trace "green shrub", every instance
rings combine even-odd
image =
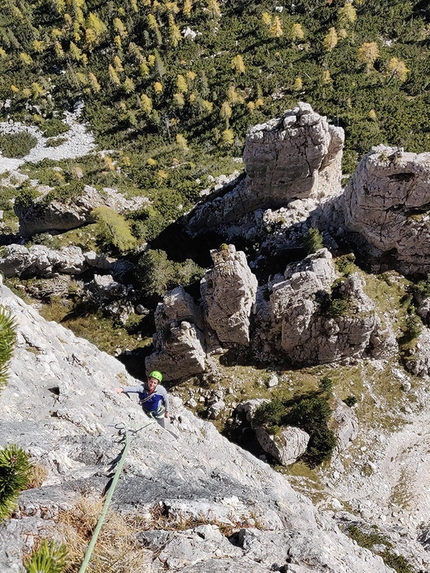
[[[10,314],[4,308],[0,307],[0,389],[6,384],[8,372],[8,367],[14,348],[16,336],[15,325],[14,321]]]
[[[53,541],[44,540],[37,548],[25,562],[25,569],[27,573],[63,573],[68,565],[67,560],[68,551],[65,545],[58,544]]]
[[[430,297],[430,273],[429,273],[426,278],[420,281],[413,287],[413,291],[418,294],[424,297]]]
[[[0,134],[0,150],[5,158],[22,158],[29,154],[32,149],[37,145],[38,141],[36,137],[26,131],[21,131],[23,132]]]
[[[259,425],[265,426],[269,432],[274,432],[282,424],[282,420],[286,412],[286,408],[280,399],[274,398],[269,402],[265,402],[258,407],[253,417],[256,424]]]
[[[316,228],[310,228],[308,232],[305,236],[303,241],[304,247],[307,253],[310,254],[314,253],[324,247],[322,233]]]
[[[25,209],[29,208],[40,195],[35,188],[29,185],[24,184],[20,189],[15,201],[15,206]]]
[[[53,118],[44,120],[40,127],[45,138],[56,137],[69,131],[70,130],[70,126],[57,118]]]
[[[163,296],[165,292],[179,285],[186,287],[202,277],[205,271],[190,259],[186,260],[182,263],[171,261],[164,250],[149,249],[143,253],[139,259],[135,273],[136,279],[141,290],[144,296]]]
[[[321,394],[308,397],[304,397],[294,404],[284,418],[283,423],[298,427],[307,432],[310,436],[308,447],[303,459],[310,467],[314,467],[325,461],[329,460],[337,441],[334,432],[328,428],[328,423],[332,412],[329,403]]]
[[[43,198],[43,203],[48,206],[53,200],[58,201],[64,204],[69,204],[75,201],[79,197],[83,195],[85,187],[85,183],[81,181],[72,181],[67,184],[57,186],[55,189],[49,191]]]
[[[335,259],[335,265],[337,270],[345,277],[349,276],[351,274],[356,270],[355,265],[355,255],[352,253],[348,253],[348,254],[340,256]]]
[[[357,399],[355,396],[351,395],[349,396],[342,401],[347,405],[347,406],[352,407],[357,403]]]
[[[106,206],[100,206],[93,210],[92,214],[96,221],[95,231],[97,236],[98,243],[104,248],[109,250],[113,248],[122,253],[129,251],[136,246],[136,241],[131,232],[130,227],[124,217]]]
[[[15,508],[16,501],[21,491],[25,489],[30,479],[31,467],[28,454],[16,445],[12,444],[0,451],[0,521],[6,519]]]

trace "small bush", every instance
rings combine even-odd
[[[28,454],[16,445],[12,444],[0,451],[0,521],[7,519],[15,507],[17,498],[22,490],[26,489],[30,478],[31,467]]]
[[[52,118],[44,121],[41,125],[43,135],[47,138],[56,137],[69,131],[70,130],[70,126],[57,118]]]
[[[311,254],[316,252],[324,247],[322,234],[320,232],[317,228],[310,228],[308,232],[304,238],[303,244],[305,249],[308,254]]]
[[[429,273],[426,278],[418,282],[413,288],[414,292],[424,297],[430,297],[430,273]]]
[[[14,319],[11,316],[8,311],[0,307],[0,389],[4,386],[7,380],[8,369],[8,365],[13,353],[16,335]]]
[[[130,227],[124,217],[106,206],[100,206],[93,210],[92,214],[96,220],[96,229],[97,240],[105,249],[115,249],[122,253],[129,251],[136,246],[136,241],[131,232]]]
[[[347,406],[352,407],[357,403],[357,399],[355,396],[351,395],[344,399],[343,401]]]
[[[15,207],[25,209],[29,208],[40,195],[34,187],[24,184],[20,189],[15,201]]]
[[[257,425],[265,426],[269,432],[277,429],[282,424],[282,420],[286,412],[286,408],[280,399],[275,398],[268,402],[261,404],[257,409],[254,415],[254,420]]]
[[[345,278],[355,271],[355,255],[352,253],[348,253],[350,254],[343,255],[335,259],[335,265],[337,269]]]
[[[0,134],[0,150],[5,158],[22,158],[28,155],[33,148],[37,145],[38,141],[36,137],[26,131],[23,131],[18,133],[4,134]]]
[[[65,546],[51,541],[43,540],[41,544],[34,550],[30,557],[26,559],[24,566],[27,573],[63,573],[67,566],[67,550]]]

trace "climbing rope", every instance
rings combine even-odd
[[[148,424],[138,429],[126,429],[124,424],[116,424],[115,428],[119,430],[125,437],[125,444],[116,468],[115,474],[107,494],[104,505],[86,552],[84,560],[79,570],[79,573],[85,573],[94,549],[99,534],[106,517],[112,497],[119,479],[125,460],[127,454],[131,444],[130,435],[136,436],[137,433],[148,425]]]
[[[125,444],[116,468],[116,470],[107,494],[104,505],[86,552],[84,559],[78,573],[85,573],[92,555],[97,539],[106,517],[112,497],[118,482],[131,442],[130,436],[136,437],[139,432],[148,426],[155,423],[158,426],[157,422],[151,418],[149,422],[143,426],[137,429],[133,428],[126,428],[125,424],[121,423],[113,425],[121,435],[125,436]],[[173,433],[164,428],[163,428],[172,435],[176,437]]]

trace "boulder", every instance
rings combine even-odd
[[[337,402],[331,416],[331,428],[334,432],[337,438],[336,451],[341,451],[347,448],[351,442],[358,436],[359,428],[358,419],[354,410],[346,405],[342,400],[337,400]]]
[[[417,339],[415,345],[408,349],[407,354],[404,359],[405,368],[414,375],[421,376],[430,376],[430,328],[424,327]]]
[[[345,189],[342,202],[344,213],[345,226],[349,230],[359,233],[367,242],[381,253],[387,253],[393,256],[397,262],[399,270],[405,274],[420,273],[429,273],[430,266],[430,153],[417,154],[405,152],[401,149],[380,145],[372,148],[370,152],[363,157]]]
[[[202,303],[205,321],[214,332],[222,344],[232,344],[242,346],[248,346],[250,339],[249,331],[251,310],[255,301],[258,283],[256,278],[248,266],[245,254],[235,249],[234,245],[226,245],[217,250],[210,251],[214,265],[213,269],[208,271],[201,283],[201,289]]]
[[[95,222],[92,212],[95,208],[104,205],[119,213],[136,210],[149,203],[148,199],[141,197],[128,200],[115,189],[106,188],[101,192],[94,188],[86,185],[81,193],[69,200],[53,199],[49,201],[45,200],[46,193],[42,194],[32,202],[24,205],[18,202],[14,205],[15,212],[19,219],[19,232],[24,237],[28,237],[38,233],[54,231],[65,231],[80,227],[86,224]]]
[[[255,433],[258,441],[263,450],[277,460],[281,464],[285,466],[290,465],[297,461],[306,451],[310,436],[304,431],[299,428],[290,426],[282,428],[279,432],[274,435],[269,433],[264,427],[257,427]]]
[[[91,251],[87,253],[83,253],[80,247],[75,246],[63,247],[57,250],[41,245],[33,245],[28,248],[26,246],[18,244],[12,244],[3,248],[2,256],[0,258],[0,270],[5,277],[42,278],[49,278],[56,274],[80,275],[90,268],[99,268],[102,270],[107,270],[113,267],[114,263],[109,261],[106,257],[97,255]]]

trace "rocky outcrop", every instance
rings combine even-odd
[[[19,232],[24,237],[28,237],[38,233],[57,231],[61,232],[80,227],[86,224],[95,222],[92,212],[96,207],[106,206],[119,213],[136,210],[150,202],[142,196],[136,199],[128,200],[115,189],[106,188],[101,192],[94,188],[86,185],[83,190],[70,200],[54,199],[45,201],[46,192],[29,204],[15,203],[15,212],[19,219]]]
[[[23,245],[13,244],[4,247],[0,259],[0,271],[6,277],[41,278],[49,278],[58,273],[73,275],[79,275],[92,268],[102,270],[114,270],[116,262],[108,260],[105,256],[101,256],[92,251],[83,253],[80,247],[75,246],[63,247],[59,250],[51,249],[42,245],[33,245],[28,248]]]
[[[407,354],[404,358],[404,365],[408,371],[418,376],[430,376],[430,328],[424,327],[420,334],[416,340],[414,345],[407,350]]]
[[[346,229],[357,232],[371,245],[383,253],[389,253],[397,262],[400,270],[405,274],[418,273],[429,273],[430,266],[430,153],[417,154],[405,152],[401,149],[381,145],[373,148],[361,161],[345,189],[343,196],[343,206]]]
[[[156,370],[161,370],[166,380],[176,380],[186,376],[190,376],[204,372],[206,355],[203,344],[202,319],[200,308],[195,304],[191,296],[185,292],[182,287],[178,287],[165,294],[163,302],[158,304],[155,314],[155,322],[156,332],[153,338],[155,351],[145,361],[147,371]]]
[[[145,548],[140,565],[156,573],[168,570],[174,573],[238,573],[243,571],[268,572],[276,562],[278,570],[338,573],[389,573],[391,569],[369,551],[360,548],[340,531],[331,517],[318,513],[307,499],[293,490],[285,477],[220,436],[213,425],[196,418],[173,395],[172,408],[178,440],[145,417],[136,401],[114,393],[115,386],[136,384],[119,362],[57,324],[45,321],[3,286],[0,291],[1,303],[13,313],[17,326],[17,344],[10,366],[9,382],[0,395],[0,448],[13,441],[31,454],[33,463],[39,463],[46,471],[41,486],[22,492],[14,516],[0,524],[0,560],[2,573],[19,573],[23,558],[42,537],[61,539],[60,515],[82,504],[82,491],[91,499],[100,499],[111,481],[112,469],[123,449],[123,442],[118,436],[118,427],[131,428],[132,443],[111,506],[113,512],[133,520],[133,535]],[[226,543],[225,530],[235,535],[236,543]],[[117,535],[113,535],[109,543],[115,544]]]
[[[216,334],[219,341],[224,344],[234,344],[242,346],[248,346],[250,338],[249,332],[251,311],[254,303],[258,284],[256,278],[248,266],[245,254],[241,251],[236,251],[234,245],[226,245],[217,250],[210,251],[214,264],[213,269],[207,272],[201,283],[201,294],[205,321]]]
[[[288,359],[294,364],[307,365],[352,360],[370,356],[375,352],[379,358],[381,352],[387,355],[396,347],[394,334],[387,328],[383,327],[381,320],[374,310],[374,304],[364,292],[359,275],[355,274],[345,279],[336,292],[336,296],[330,291],[336,273],[331,254],[324,248],[300,263],[289,265],[285,272],[285,280],[273,283],[270,303],[273,319],[273,336]]]
[[[239,225],[239,221],[248,213],[259,210],[283,208],[291,201],[297,199],[319,200],[336,195],[341,192],[341,163],[344,135],[342,128],[330,125],[325,118],[314,112],[309,104],[300,103],[297,107],[285,113],[282,117],[254,127],[247,134],[243,158],[245,166],[246,178],[240,181],[234,189],[197,208],[188,220],[187,227],[194,234],[209,228],[213,230],[226,228],[230,225]]]

